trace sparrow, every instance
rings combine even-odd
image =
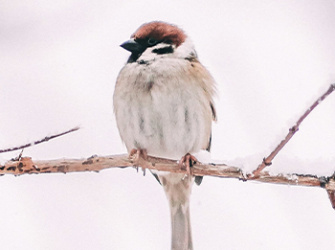
[[[154,175],[164,188],[170,206],[172,237],[171,249],[178,250],[188,250],[193,249],[191,231],[189,205],[192,186],[194,179],[197,184],[201,184],[202,176],[193,177],[190,168],[197,160],[194,154],[202,150],[210,151],[211,143],[211,133],[212,121],[217,119],[213,99],[215,92],[215,81],[207,69],[200,63],[193,44],[184,31],[175,25],[159,21],[153,21],[142,25],[131,35],[130,39],[119,46],[132,53],[127,62],[120,72],[117,78],[113,98],[114,112],[120,136],[125,145],[130,156],[136,155],[145,158],[149,155],[155,157],[179,160],[179,166],[187,168],[187,174],[174,173],[157,171]]]

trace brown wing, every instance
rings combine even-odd
[[[203,149],[210,151],[211,147],[212,135],[211,126],[212,128],[212,121],[216,121],[217,117],[215,108],[213,100],[216,90],[215,86],[215,82],[213,78],[206,68],[195,58],[189,59],[191,68],[193,69],[189,72],[193,72],[194,76],[197,80],[197,84],[200,82],[202,90],[205,95],[206,103],[204,103],[205,107],[211,115],[203,118],[208,120],[207,123],[208,125],[206,129],[208,131],[205,134]],[[199,186],[202,182],[203,176],[195,176],[195,183]],[[201,79],[201,81],[198,80]]]
[[[191,58],[193,59],[189,59],[190,63],[190,69],[189,71],[193,76],[196,80],[196,84],[200,84],[202,91],[202,95],[205,95],[205,99],[203,104],[206,111],[207,109],[204,119],[206,119],[207,124],[205,136],[204,140],[204,144],[202,148],[210,152],[211,142],[211,132],[212,122],[217,120],[216,110],[214,105],[213,98],[216,92],[215,82],[213,78],[209,72],[196,58]]]

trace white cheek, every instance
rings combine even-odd
[[[171,56],[171,54],[164,54],[160,55],[156,53],[153,52],[153,50],[158,49],[164,48],[171,45],[163,43],[160,43],[155,46],[147,48],[138,59],[137,61],[139,62],[140,61],[148,62],[160,59],[161,58]]]
[[[193,55],[194,57],[198,57],[197,56],[193,43],[190,38],[186,38],[186,39],[175,51],[175,53],[176,57],[181,58],[187,58],[191,56],[189,55]]]

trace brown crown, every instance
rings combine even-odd
[[[131,37],[132,38],[142,40],[150,38],[152,38],[158,41],[162,41],[170,43],[177,45],[175,46],[177,47],[185,41],[186,37],[185,33],[179,28],[177,26],[163,22],[159,21],[156,21],[152,22],[146,23],[139,27],[136,31]]]

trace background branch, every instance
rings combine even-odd
[[[252,174],[255,176],[259,175],[262,170],[267,166],[271,165],[274,158],[280,151],[289,141],[299,129],[300,124],[301,124],[306,117],[326,98],[335,90],[335,84],[331,84],[327,91],[316,100],[305,112],[298,120],[295,125],[290,128],[288,133],[286,136],[279,144],[270,154],[268,157],[264,158],[261,164],[254,170]]]
[[[80,129],[78,126],[67,131],[58,134],[50,135],[52,136],[47,136],[40,140],[39,140],[19,146],[11,148],[4,149],[0,149],[0,153],[4,153],[18,150],[33,146],[41,143],[46,142],[50,140],[67,134],[78,130]]]

